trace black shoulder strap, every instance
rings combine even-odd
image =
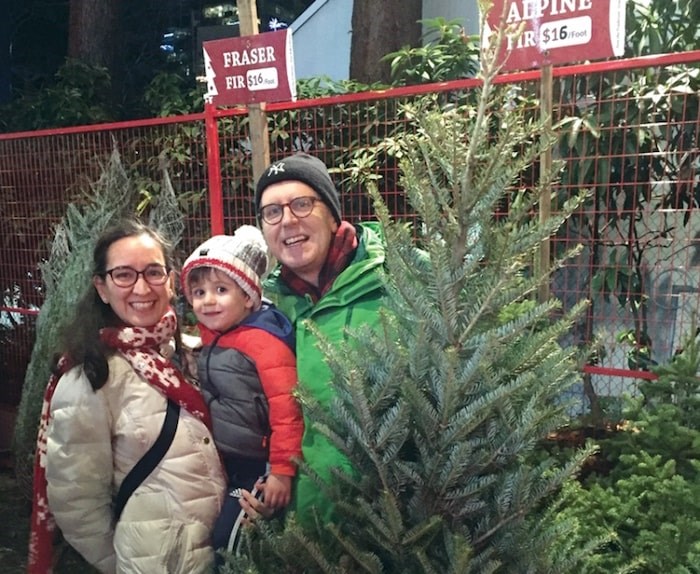
[[[155,468],[162,459],[172,443],[178,425],[180,406],[172,400],[168,399],[166,414],[161,431],[155,442],[146,453],[135,465],[123,480],[114,503],[113,514],[114,523],[118,522],[125,505],[131,495],[143,481]]]

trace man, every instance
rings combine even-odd
[[[295,329],[298,376],[304,393],[314,398],[323,407],[328,407],[335,394],[331,372],[318,345],[317,337],[303,324],[309,319],[329,342],[342,346],[347,343],[346,328],[353,329],[365,324],[378,325],[384,290],[379,274],[384,262],[384,247],[377,223],[365,223],[354,226],[342,220],[339,195],[324,164],[320,159],[300,152],[271,164],[259,179],[255,193],[255,206],[265,239],[278,264],[264,284],[264,292],[291,321]],[[301,449],[305,462],[327,482],[331,479],[330,467],[339,467],[347,471],[351,469],[349,462],[314,426],[305,414],[305,430]],[[325,522],[332,518],[332,506],[321,491],[305,473],[300,472],[291,504],[298,521],[306,526],[312,524],[314,512]]]

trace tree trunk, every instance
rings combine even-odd
[[[352,19],[352,29],[350,78],[357,81],[368,84],[375,82],[389,83],[391,79],[390,72],[390,63],[380,61],[382,57],[407,45],[416,46],[420,43],[421,29],[419,22],[422,12],[422,0],[384,0],[380,3],[375,0],[354,0]]]
[[[121,0],[70,0],[69,35],[68,56],[91,65],[103,66],[112,72],[117,64],[118,48],[118,41],[121,36],[119,26],[120,18]]]
[[[11,15],[7,14],[2,18],[0,18],[0,105],[10,101],[11,97],[11,84],[10,80],[11,74],[11,62],[12,28]]]

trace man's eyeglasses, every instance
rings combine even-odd
[[[150,264],[144,270],[139,271],[129,266],[118,266],[104,272],[104,276],[109,275],[114,283],[119,287],[129,287],[134,285],[138,280],[139,275],[142,275],[145,281],[149,284],[155,286],[163,285],[169,279],[169,270],[166,266],[157,264]]]
[[[274,225],[280,222],[284,215],[284,208],[288,206],[293,215],[299,218],[304,218],[310,215],[314,208],[315,203],[321,199],[311,196],[299,196],[287,203],[279,204],[274,203],[266,205],[260,208],[260,216],[267,224]]]

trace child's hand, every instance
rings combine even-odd
[[[291,499],[291,491],[292,477],[278,474],[269,474],[265,482],[258,487],[263,491],[265,506],[276,510],[287,506]]]

